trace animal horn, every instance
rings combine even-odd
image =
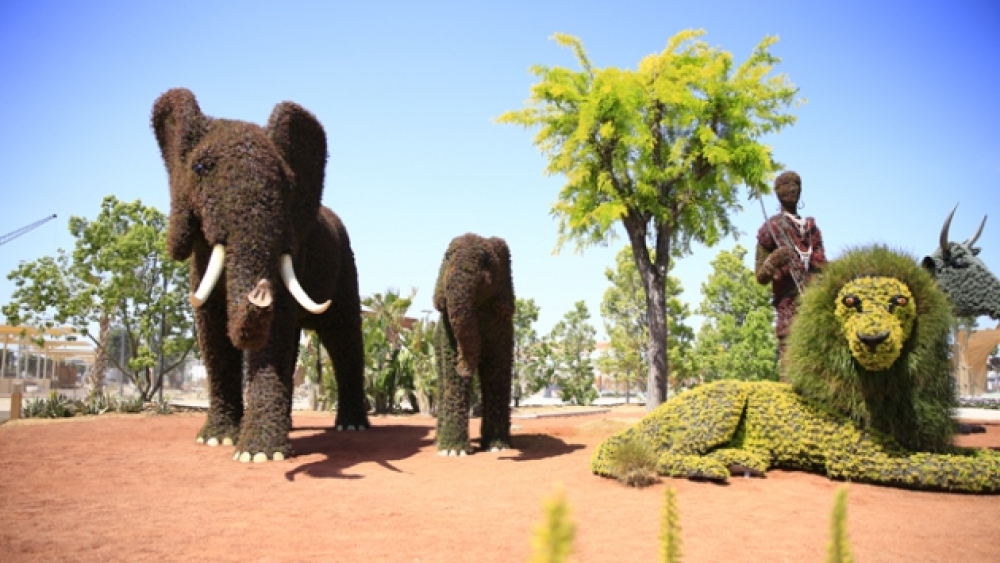
[[[981,224],[975,234],[964,244],[971,248],[979,238],[982,232],[985,225],[986,220],[988,216],[984,216],[984,218],[981,223]]]
[[[949,234],[950,224],[959,204],[956,204],[947,217],[940,235],[940,248],[942,252],[947,254],[949,250],[948,238]]]
[[[317,314],[323,313],[329,306],[332,301],[328,300],[322,304],[316,304],[303,290],[296,277],[291,256],[288,254],[283,254],[280,259],[280,271],[282,279],[284,283],[293,297],[303,308],[312,313]]]
[[[215,286],[224,268],[225,247],[220,244],[213,247],[212,253],[207,267],[197,290],[189,296],[190,301],[195,308],[200,307],[208,298]]]

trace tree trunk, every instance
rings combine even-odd
[[[650,361],[646,400],[646,412],[652,411],[667,399],[667,390],[668,369],[667,360],[667,326],[666,321],[665,280],[660,276],[653,273],[651,283],[646,284],[648,315],[649,313],[649,332],[650,340],[649,345]]]
[[[107,359],[105,355],[108,335],[110,330],[110,318],[105,314],[100,318],[98,339],[99,343],[94,363],[88,373],[87,378],[88,397],[92,398],[104,393],[105,373],[107,369]]]
[[[646,245],[649,220],[636,211],[630,210],[622,220],[628,234],[635,261],[645,290],[649,327],[649,370],[646,397],[646,412],[652,411],[666,400],[668,375],[667,352],[666,295],[666,280],[670,256],[670,231],[667,225],[658,222],[655,226],[655,263]]]

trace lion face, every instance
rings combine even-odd
[[[859,364],[869,371],[881,371],[887,369],[899,358],[903,345],[911,333],[916,315],[916,306],[909,288],[897,279],[889,277],[860,277],[847,282],[837,294],[835,315],[839,322],[852,354]]]

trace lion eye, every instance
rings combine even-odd
[[[861,312],[861,299],[854,295],[846,295],[842,300],[843,305],[849,308],[853,308]]]
[[[907,306],[908,300],[906,296],[898,295],[891,298],[889,304],[887,308],[889,312],[893,312],[896,307]]]

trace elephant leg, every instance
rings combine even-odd
[[[439,453],[455,455],[471,452],[469,437],[469,412],[471,405],[472,377],[459,375],[456,368],[458,355],[457,344],[446,319],[443,315],[438,327],[439,401],[437,425],[437,440]]]
[[[209,408],[206,421],[197,435],[197,442],[215,446],[220,444],[233,445],[237,438],[244,410],[242,395],[243,367],[243,352],[233,346],[226,332],[225,298],[216,298],[208,301],[202,308],[196,309],[195,314],[198,339],[202,357],[206,370],[209,389]]]
[[[510,447],[511,393],[513,336],[512,327],[509,323],[500,322],[489,328],[490,332],[485,334],[481,356],[482,360],[479,367],[479,375],[483,406],[483,415],[481,427],[481,444],[483,449],[489,451],[499,451]]]
[[[291,428],[291,410],[293,375],[298,346],[295,336],[300,332],[293,325],[291,314],[283,312],[275,312],[269,344],[260,350],[249,352],[245,411],[234,458],[244,462],[261,462],[269,459],[280,460],[293,455],[289,435]]]
[[[360,323],[360,303],[353,313],[344,312],[330,328],[319,331],[320,339],[331,358],[337,383],[337,411],[335,425],[338,430],[364,430],[370,427],[367,411],[364,384],[364,346]]]

